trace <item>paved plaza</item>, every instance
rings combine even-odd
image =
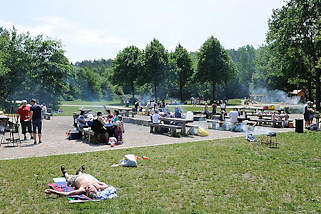
[[[0,148],[0,160],[9,159],[34,157],[65,154],[89,152],[107,150],[149,146],[170,144],[179,143],[200,141],[229,138],[234,137],[245,137],[246,133],[223,131],[207,129],[207,125],[206,122],[193,122],[206,129],[209,134],[207,137],[194,136],[190,136],[177,138],[164,135],[155,134],[151,134],[149,127],[125,123],[124,144],[114,147],[110,147],[109,145],[93,144],[88,144],[78,140],[68,140],[65,134],[67,130],[72,128],[73,120],[72,116],[55,116],[48,120],[43,120],[43,143],[41,144],[34,145],[32,140],[22,141],[22,143],[15,147],[2,144]],[[278,132],[282,132],[295,131],[292,129],[282,129],[266,128]],[[29,134],[27,134],[29,140]]]

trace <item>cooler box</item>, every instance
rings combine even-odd
[[[81,137],[81,132],[78,130],[71,129],[70,131],[69,129],[69,135],[68,139],[71,140],[80,139]]]

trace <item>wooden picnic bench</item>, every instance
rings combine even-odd
[[[160,133],[160,129],[163,128],[165,128],[169,130],[170,132],[170,136],[174,137],[177,136],[176,130],[183,128],[180,126],[172,125],[168,124],[164,124],[158,123],[160,124],[151,123],[150,126],[150,132],[153,133]]]
[[[180,118],[175,118],[165,117],[161,117],[158,119],[165,122],[169,122],[180,123],[182,128],[181,129],[181,133],[184,135],[186,135],[186,124],[189,123],[193,123],[193,120],[186,119]]]
[[[130,113],[132,110],[132,108],[117,106],[104,106],[104,109],[107,110],[107,109],[112,110],[118,110],[120,114],[120,115],[129,117]]]
[[[282,127],[282,122],[284,121],[276,120],[262,119],[258,119],[257,121],[257,125],[259,126],[263,126],[268,125],[275,127]]]

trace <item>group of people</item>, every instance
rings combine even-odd
[[[123,140],[123,136],[124,130],[123,120],[122,116],[119,115],[119,111],[117,110],[114,111],[113,115],[110,110],[106,108],[106,115],[104,116],[101,112],[97,112],[96,116],[94,117],[91,115],[85,115],[85,111],[81,111],[79,116],[77,120],[79,129],[90,127],[96,134],[100,135],[104,135],[107,142],[108,143],[109,138],[114,136],[117,140],[117,144],[121,144]]]
[[[15,121],[20,122],[22,129],[22,133],[24,136],[24,140],[27,140],[26,132],[28,128],[28,132],[30,135],[30,139],[34,139],[34,144],[37,144],[37,140],[36,137],[38,132],[38,144],[42,143],[41,137],[42,129],[42,112],[43,110],[41,106],[37,104],[36,100],[35,99],[31,99],[30,104],[27,103],[27,100],[23,100],[21,106],[19,106],[16,112],[17,117]]]
[[[313,102],[309,101],[305,104],[304,109],[304,113],[305,127],[308,128],[312,125],[314,117],[314,114],[315,112],[313,108]]]
[[[220,112],[221,110],[220,114],[224,114],[225,116],[226,110],[226,102],[223,100],[222,100],[218,102],[214,101],[212,103],[212,115],[216,115],[218,112],[217,113],[217,108],[220,104]],[[209,119],[211,114],[210,115],[209,107],[207,103],[207,101],[204,106],[204,112],[203,112],[206,116],[207,119]]]

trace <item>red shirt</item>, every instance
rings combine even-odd
[[[30,106],[26,105],[27,106],[22,106],[18,107],[17,111],[16,113],[20,115],[20,120],[23,121],[30,118],[31,114],[30,116]]]

